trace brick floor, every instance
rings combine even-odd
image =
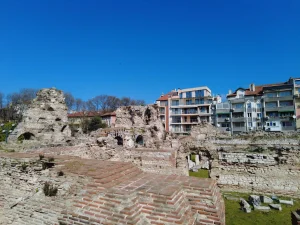
[[[184,176],[170,175],[162,175],[143,172],[131,163],[127,163],[86,159],[64,156],[55,156],[55,162],[64,173],[71,173],[80,176],[86,176],[90,177],[92,181],[86,185],[82,191],[83,195],[79,195],[74,198],[70,207],[62,211],[59,220],[61,224],[151,224],[225,224],[225,212],[224,203],[215,181],[211,179],[202,179]],[[38,154],[19,154],[21,153],[7,154],[1,153],[0,156],[21,158],[28,157],[38,157]]]

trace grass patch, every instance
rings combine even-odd
[[[190,158],[191,161],[195,162],[195,155],[191,155]]]
[[[253,210],[253,206],[251,213],[246,213],[240,210],[240,205],[238,201],[228,200],[224,198],[225,203],[226,217],[226,225],[239,225],[244,224],[242,225],[265,224],[278,225],[287,224],[291,224],[291,211],[294,211],[300,208],[300,199],[294,199],[294,206],[288,206],[281,203],[282,211],[275,210],[273,209],[269,212],[265,212],[257,211]],[[247,201],[250,194],[240,193],[223,193],[225,194],[243,198]],[[279,197],[282,199],[291,199],[284,197]],[[266,203],[262,205],[267,205]],[[270,195],[266,195],[270,197]]]
[[[209,178],[209,171],[204,169],[199,169],[199,171],[197,172],[189,171],[189,176],[197,177],[202,178]]]

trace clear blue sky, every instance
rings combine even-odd
[[[128,0],[80,0],[35,0],[0,0],[0,91],[6,94],[28,87],[34,88],[57,87],[85,100],[100,94],[108,94],[142,99],[151,104],[161,93],[176,88],[184,88],[207,85],[216,94],[224,94],[241,86],[246,87],[252,82],[260,84],[284,81],[291,77],[300,77],[300,0],[281,1],[247,0],[228,1],[202,0],[188,1],[138,0],[134,1]]]

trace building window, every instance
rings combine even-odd
[[[300,86],[300,80],[295,80],[295,85]]]
[[[280,103],[280,107],[291,106],[293,106],[293,101],[281,101]]]
[[[261,123],[259,121],[257,124],[258,127],[261,127]]]
[[[285,122],[282,122],[283,127],[289,127],[293,126],[293,123],[288,121],[283,121]]]
[[[192,98],[192,92],[186,92],[186,98]]]
[[[181,98],[182,100],[183,95],[181,92],[179,95],[180,100]]]
[[[172,102],[172,106],[178,106],[179,104],[179,100],[173,100]]]
[[[279,97],[291,96],[292,95],[292,91],[282,91],[284,92],[279,92]]]
[[[248,122],[248,127],[252,127],[252,122]]]
[[[244,127],[244,123],[242,122],[235,122],[234,124],[233,122],[233,127]]]
[[[195,91],[195,96],[198,97],[204,97],[204,90],[199,90]]]
[[[257,113],[257,118],[261,118],[262,114],[261,113]]]
[[[229,123],[223,123],[222,122],[221,127],[227,127],[225,128],[229,127]]]
[[[261,108],[261,103],[257,103],[257,108]]]
[[[186,105],[192,105],[193,104],[192,100],[186,100]]]
[[[269,97],[277,97],[277,93],[275,92],[271,92],[273,93],[266,93],[266,96]]]
[[[251,107],[251,103],[247,103],[247,108],[250,109]]]
[[[252,113],[247,113],[248,118],[252,117]]]
[[[277,107],[277,102],[267,102],[266,104],[266,108],[273,108]]]
[[[244,105],[245,104],[241,103],[239,104],[233,104],[233,108],[240,109],[242,109]]]

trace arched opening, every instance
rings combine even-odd
[[[118,145],[122,145],[123,147],[123,138],[119,136],[116,136],[115,139],[117,139],[117,143]]]
[[[33,140],[35,136],[33,136],[35,135],[29,132],[26,132],[24,133],[18,137],[23,136],[24,138],[24,140]]]
[[[144,143],[143,136],[142,135],[138,135],[136,139],[136,143],[140,145],[143,145]]]
[[[46,110],[50,111],[54,111],[55,110],[51,107],[47,107],[49,108]]]

